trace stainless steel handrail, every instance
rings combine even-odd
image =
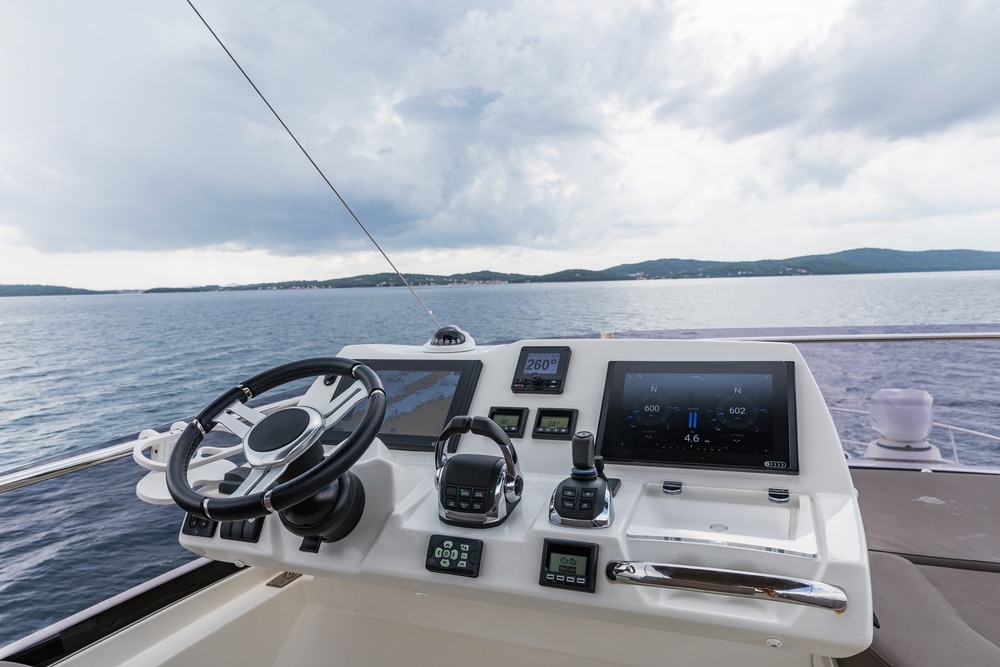
[[[956,464],[960,464],[958,446],[955,437],[956,432],[994,442],[1000,442],[1000,436],[939,422],[932,422],[932,427],[941,429],[947,432],[951,447],[951,461]],[[827,406],[831,413],[849,414],[868,418],[870,411],[832,406]],[[842,443],[847,443],[859,446],[866,446],[871,442],[842,439]]]
[[[172,437],[172,441],[176,440],[185,422],[174,422],[165,432],[150,430],[140,432],[135,439],[68,457],[40,463],[11,472],[0,476],[0,495],[8,491],[59,477],[130,456],[138,443],[149,443],[148,438],[163,437]],[[266,413],[288,406],[299,399],[294,395],[280,398],[272,402],[262,404],[258,409]]]
[[[727,337],[730,340],[798,343],[837,343],[860,342],[904,342],[974,340],[1000,340],[1000,332],[961,332],[915,333],[855,334],[830,334],[775,336]]]
[[[0,494],[19,488],[51,479],[130,456],[135,444],[134,440],[124,443],[45,463],[0,476]]]
[[[0,476],[0,494],[15,489],[116,460],[130,455],[135,441],[126,444],[116,445],[20,470]],[[1000,340],[1000,332],[943,332],[935,333],[844,334],[835,335],[760,336],[756,337],[731,337],[726,340],[736,340],[796,343],[901,342],[963,340]]]
[[[939,422],[933,422],[932,425],[934,427],[965,434],[984,438],[993,441],[1000,442],[1000,437],[987,433]],[[830,412],[837,412],[862,416],[870,416],[870,411],[847,408],[836,406],[829,406]]]
[[[838,587],[820,582],[740,571],[708,568],[639,561],[610,561],[606,568],[606,576],[610,581],[638,585],[707,593],[735,597],[756,599],[822,608],[842,613],[846,608],[848,601],[846,593]]]

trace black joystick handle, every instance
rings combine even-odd
[[[595,465],[595,439],[593,433],[586,431],[581,431],[574,434],[572,441],[572,452],[573,466],[571,474],[572,478],[577,479],[591,479],[597,476],[597,471]]]

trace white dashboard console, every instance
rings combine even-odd
[[[366,500],[362,517],[353,532],[335,543],[295,537],[273,516],[227,526],[190,517],[181,536],[182,545],[198,555],[454,600],[485,601],[509,608],[511,614],[544,612],[571,628],[575,618],[603,622],[611,629],[640,628],[821,656],[848,656],[865,649],[872,639],[872,607],[866,544],[857,500],[837,433],[818,387],[796,347],[784,344],[724,341],[620,340],[531,340],[489,347],[459,346],[451,353],[414,346],[357,345],[344,348],[338,355],[365,362],[381,377],[388,399],[387,415],[378,439],[352,469],[364,485]],[[435,488],[435,445],[446,424],[459,415],[491,418],[502,435],[486,439],[473,427],[446,440],[443,457],[480,455],[497,467],[487,483],[446,482]],[[496,446],[510,441],[521,486],[505,520],[479,524],[441,518],[485,516],[515,478]],[[603,521],[553,521],[581,511],[587,517],[607,493],[614,508]],[[350,418],[323,438],[329,450],[350,427]],[[589,452],[578,433],[593,434],[596,451]]]

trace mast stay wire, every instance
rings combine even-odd
[[[411,294],[434,322],[439,329],[442,327],[430,308],[421,299],[399,269],[395,265],[363,223],[339,192],[268,100],[217,34],[198,10],[191,0],[186,0],[188,4],[260,98],[309,162],[378,251],[409,290]]]

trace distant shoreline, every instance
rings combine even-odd
[[[464,285],[685,279],[735,277],[872,274],[890,273],[1000,270],[1000,252],[960,250],[900,251],[885,249],[864,248],[823,255],[814,255],[778,260],[727,262],[681,259],[664,259],[615,266],[601,271],[574,269],[543,275],[512,274],[484,271],[449,275],[405,274],[408,283],[414,287]],[[259,283],[231,286],[209,285],[194,287],[161,287],[145,290],[92,290],[50,285],[0,285],[0,296],[60,296],[141,293],[172,293],[346,288],[351,287],[403,287],[400,277],[391,273],[379,273],[319,281],[294,281]]]

